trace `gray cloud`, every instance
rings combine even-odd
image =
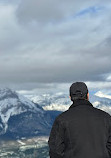
[[[110,27],[111,25],[110,21],[111,13],[111,2],[107,0],[102,2],[95,0],[87,1],[87,0],[83,3],[81,0],[77,1],[53,1],[53,2],[49,0],[45,1],[26,0],[22,1],[19,1],[19,3],[7,3],[0,5],[0,50],[0,82],[1,86],[10,86],[20,89],[30,89],[36,87],[50,87],[49,83],[53,84],[64,83],[70,83],[77,80],[81,81],[81,80],[85,81],[96,82],[96,81],[101,82],[107,81],[107,77],[111,74],[111,69],[110,71],[111,63],[110,61],[111,57],[110,49],[111,37]]]
[[[59,0],[54,1],[48,0],[37,0],[39,1],[34,0],[30,1],[31,0],[21,0],[21,2],[19,6],[18,7],[17,14],[19,18],[20,21],[25,22],[32,21],[34,20],[38,22],[44,22],[42,23],[51,22],[58,22],[64,19],[65,18],[69,18],[69,17],[74,15],[83,9],[92,6],[98,5],[100,3],[101,5],[101,1],[99,0],[89,0],[91,1],[85,0],[84,2],[81,0],[75,1],[77,0],[72,0],[66,1],[68,0],[63,0],[59,1]],[[106,1],[109,2],[109,0]],[[104,3],[103,1],[102,3]]]

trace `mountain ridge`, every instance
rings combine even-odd
[[[48,134],[51,127],[51,119],[49,114],[40,106],[36,103],[33,103],[32,101],[18,93],[8,88],[0,89],[0,135],[10,136],[16,138],[14,137],[21,136],[19,137],[28,136],[39,135],[44,134],[42,135]],[[30,127],[28,127],[28,125],[30,122]]]
[[[45,94],[35,95],[37,94],[31,95],[33,94],[25,95],[25,96],[35,103],[39,103],[39,104],[43,109],[48,111],[49,110],[55,110],[63,112],[64,111],[68,109],[72,103],[70,99],[69,98],[68,94],[64,93],[56,93],[54,94],[50,93],[52,94],[48,93],[50,94]],[[89,100],[93,105],[94,107],[99,108],[111,114],[111,100],[110,98],[106,98],[105,95],[101,95],[103,96],[101,97],[95,94],[98,94],[97,92],[94,94],[89,96]],[[100,93],[101,94],[100,92],[99,90],[99,95]]]

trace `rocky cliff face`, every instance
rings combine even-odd
[[[0,136],[4,137],[17,138],[22,137],[26,137],[42,135],[49,135],[49,132],[51,127],[52,121],[53,121],[48,113],[41,107],[36,103],[34,103],[27,98],[10,89],[6,88],[4,89],[0,89]]]

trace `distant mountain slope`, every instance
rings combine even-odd
[[[72,103],[69,98],[68,94],[62,93],[58,93],[54,94],[50,94],[34,95],[24,95],[32,101],[36,103],[40,103],[38,104],[43,107],[44,110],[53,110],[62,111],[60,112],[67,110]],[[109,98],[105,95],[101,95],[99,96],[97,92],[96,94],[92,95],[91,94],[89,100],[93,105],[95,107],[101,109],[111,114],[111,100],[109,96]],[[101,94],[100,92],[99,90],[99,94]]]
[[[72,103],[70,100],[68,95],[63,93],[50,94],[34,95],[28,95],[24,96],[8,88],[2,88],[4,89],[0,89],[0,138],[16,138],[36,136],[45,135],[49,135],[53,122],[56,116],[58,115],[69,108]],[[93,105],[94,106],[107,112],[111,114],[111,99],[107,98],[103,95],[101,95],[102,97],[99,96],[100,92],[90,96],[90,101]]]
[[[50,93],[52,94],[48,94],[36,95],[37,94],[31,95],[25,95],[26,97],[35,103],[37,103],[45,110],[53,110],[62,111],[60,112],[67,110],[70,105],[72,104],[67,94],[61,93],[56,93],[54,94]]]
[[[41,107],[36,103],[36,104],[31,101],[27,98],[10,89],[6,88],[2,89],[0,89],[0,135],[14,138],[19,137],[31,136],[36,135],[48,135],[50,130],[52,121],[49,114]]]

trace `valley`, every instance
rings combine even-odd
[[[23,138],[19,140],[1,140],[0,143],[0,158],[16,158],[14,157],[19,158],[48,158],[48,147],[47,140],[48,142],[48,137],[44,136],[46,137],[35,137],[27,139]]]

